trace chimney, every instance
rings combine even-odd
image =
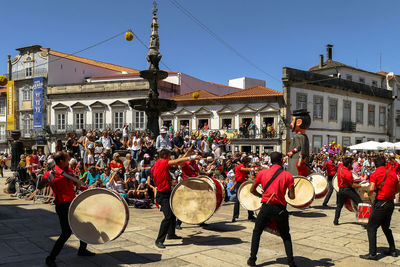
[[[322,68],[323,66],[323,64],[324,58],[322,54],[320,54],[319,57],[319,68]]]
[[[12,66],[11,59],[11,55],[8,55],[8,80],[12,80]]]
[[[333,45],[329,44],[327,46],[327,60],[332,60],[332,51]]]

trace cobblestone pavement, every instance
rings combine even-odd
[[[253,223],[246,220],[247,212],[242,208],[240,219],[235,223],[231,223],[233,204],[224,204],[207,223],[205,227],[183,224],[183,230],[177,230],[177,234],[183,237],[183,240],[165,240],[166,249],[159,249],[153,246],[163,214],[156,209],[142,210],[130,207],[130,219],[128,227],[118,239],[103,245],[89,246],[90,250],[97,253],[96,257],[83,258],[76,255],[79,242],[73,235],[57,259],[58,266],[180,266],[245,266],[250,250],[250,245]],[[291,233],[293,241],[295,260],[298,266],[396,266],[400,265],[400,259],[379,254],[378,262],[372,262],[359,259],[358,255],[367,253],[368,248],[367,235],[364,227],[354,223],[354,215],[343,208],[339,227],[333,225],[334,208],[322,209],[322,200],[317,200],[312,203],[312,207],[304,210],[289,208]],[[15,198],[3,193],[2,187],[5,179],[0,179],[1,184],[0,203],[0,265],[9,266],[44,266],[44,260],[59,234],[60,228],[53,206]],[[262,236],[257,263],[261,266],[287,266],[282,240],[278,237],[265,232]],[[396,208],[392,221],[392,228],[396,242],[400,244],[400,220],[399,212]],[[388,245],[381,230],[378,230],[378,253]],[[334,204],[336,197],[333,193],[330,204]]]

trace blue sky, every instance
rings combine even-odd
[[[278,90],[282,89],[281,76],[283,66],[306,69],[318,63],[318,54],[325,54],[325,44],[334,44],[333,59],[343,63],[372,71],[379,71],[380,53],[382,54],[382,70],[400,73],[400,41],[399,36],[400,15],[400,1],[347,0],[325,1],[319,0],[293,1],[249,0],[196,0],[159,0],[160,50],[163,56],[163,62],[172,70],[182,72],[209,81],[226,84],[229,79],[245,76],[266,80],[267,87]],[[62,52],[71,53],[92,45],[130,28],[147,44],[149,39],[152,13],[152,0],[117,0],[113,1],[95,0],[76,1],[21,0],[17,1],[2,1],[2,35],[0,49],[0,54],[3,64],[0,64],[0,73],[6,73],[8,53],[15,57],[17,53],[16,48],[37,44]],[[148,67],[145,57],[147,50],[136,40],[127,43],[122,36],[76,55],[138,69],[144,69]],[[177,1],[200,21],[257,67],[252,66],[214,38],[188,17],[174,5],[172,1]]]

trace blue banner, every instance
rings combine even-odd
[[[43,77],[38,77],[33,79],[33,129],[42,129],[43,127]]]

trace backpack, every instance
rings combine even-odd
[[[151,207],[151,201],[148,199],[131,199],[133,198],[129,199],[129,204],[133,205],[135,208],[142,209],[150,209]]]

